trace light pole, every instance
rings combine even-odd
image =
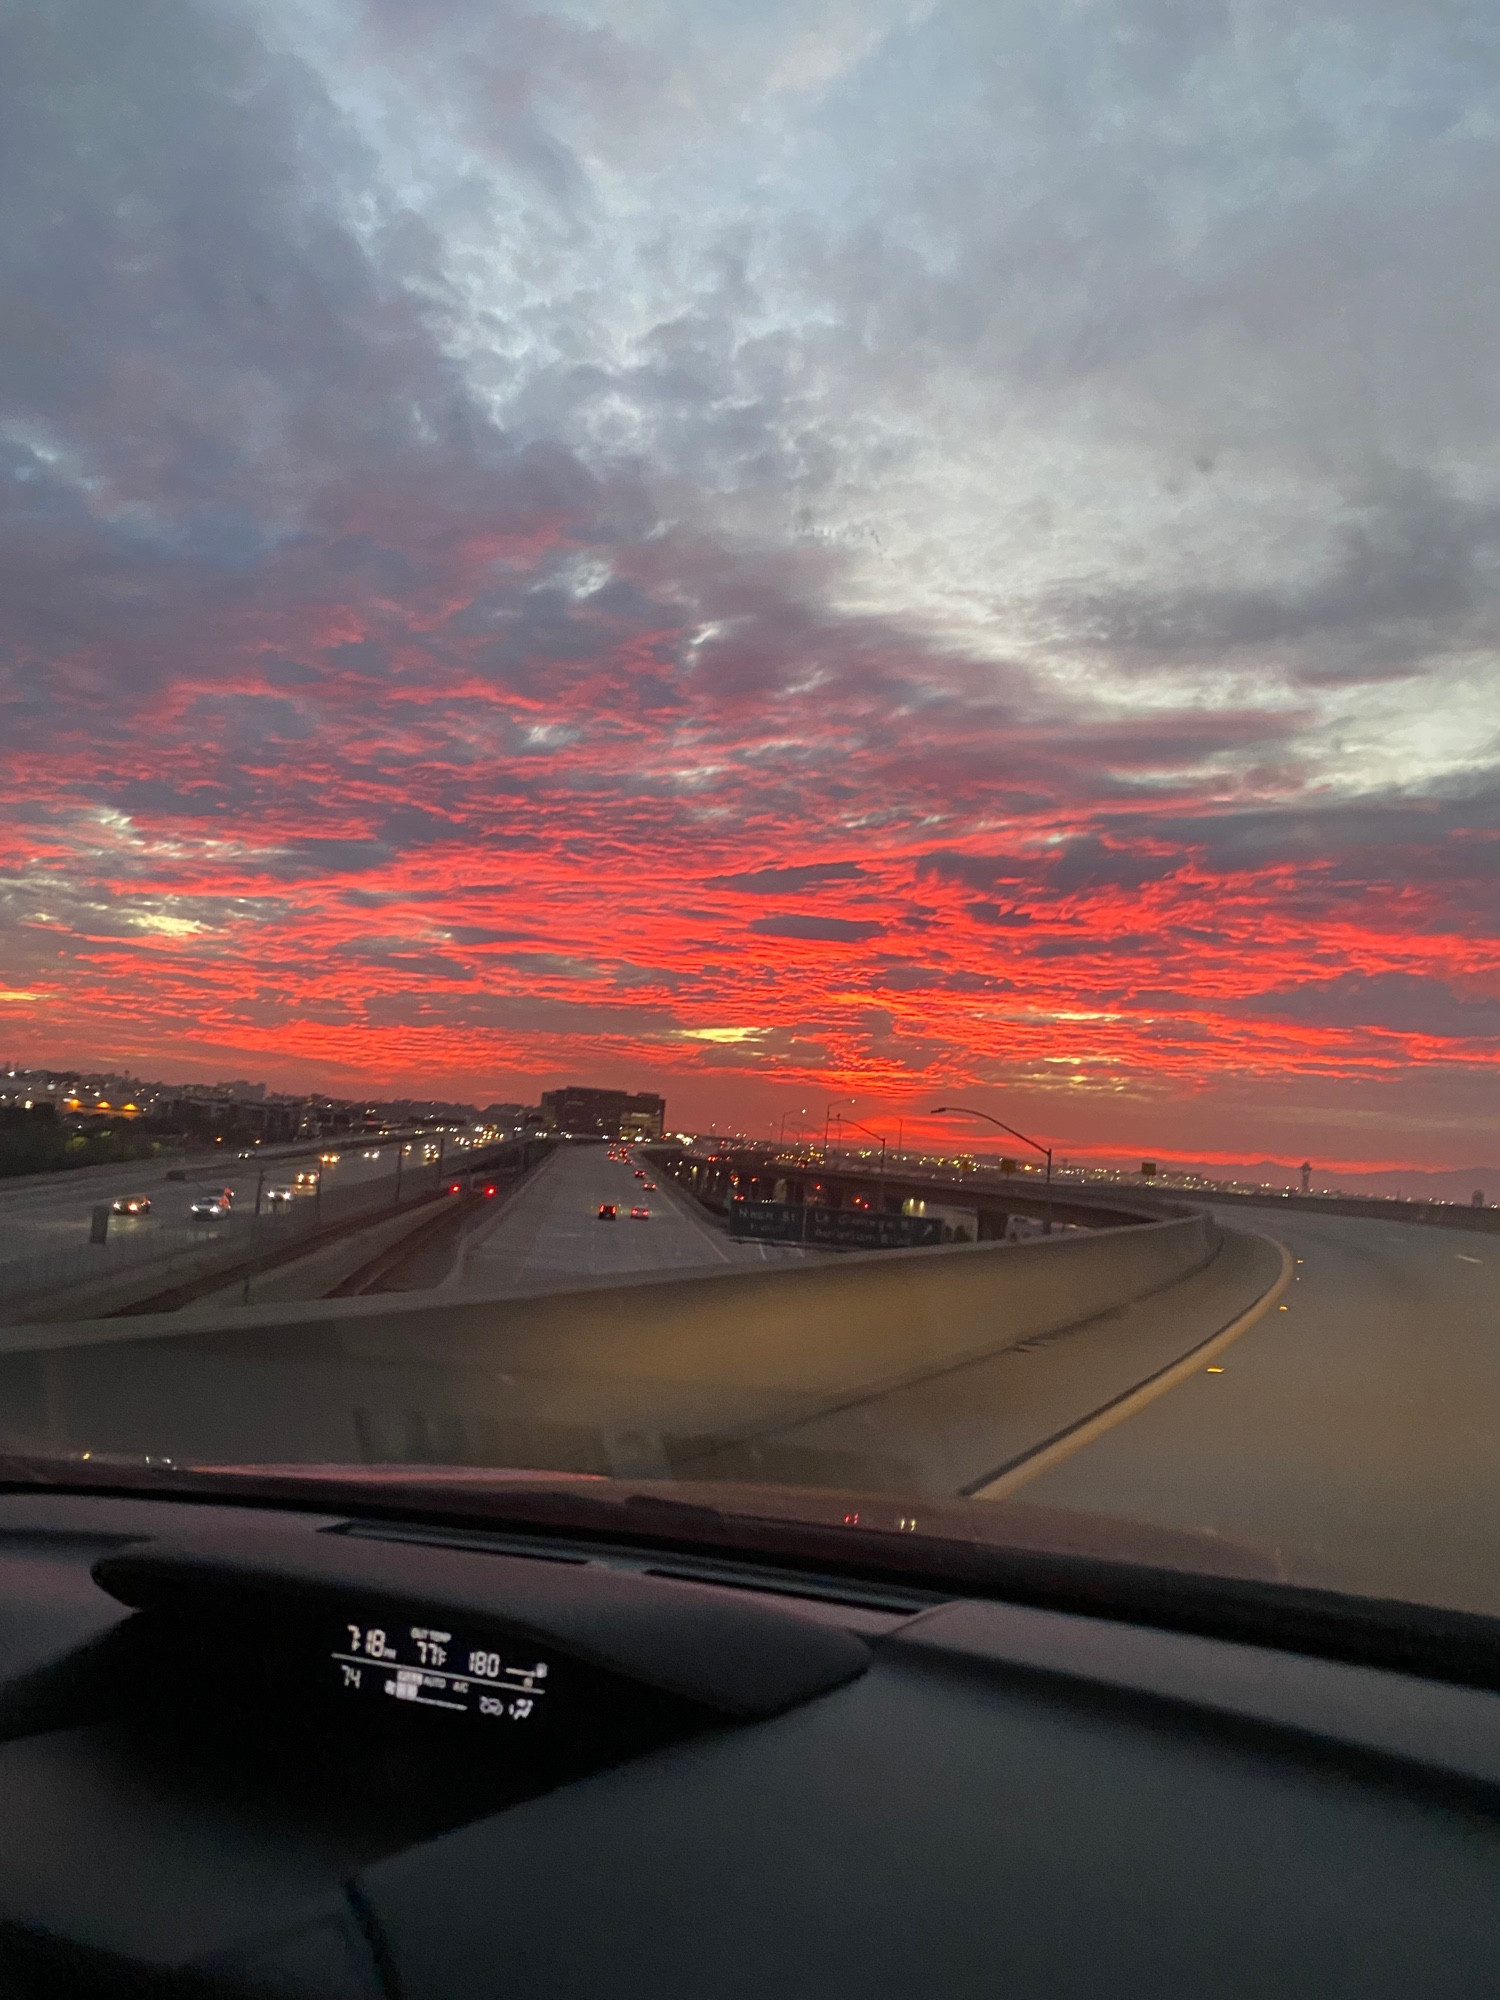
[[[886,1149],[887,1142],[884,1137],[856,1121],[845,1119],[840,1115],[837,1121],[841,1127],[846,1124],[851,1126],[878,1140],[881,1150],[878,1183],[879,1192],[880,1212],[884,1214],[885,1188]]]
[[[825,1123],[824,1148],[826,1153],[829,1141],[829,1126],[834,1113],[843,1102],[855,1102],[856,1098],[852,1097],[847,1100],[831,1100],[825,1108]]]
[[[980,1119],[990,1123],[1043,1155],[1046,1161],[1044,1233],[1051,1233],[1052,1213],[1050,1189],[1053,1154],[1051,1149],[984,1111],[968,1107],[934,1107],[930,1115],[964,1115]]]
[[[252,1216],[252,1237],[251,1256],[252,1260],[260,1247],[262,1199],[266,1172],[265,1164],[261,1163],[258,1175],[255,1200]],[[246,1304],[250,1302],[252,1272],[247,1271],[244,1282],[242,1302]]]
[[[800,1117],[806,1115],[806,1107],[802,1107],[798,1113],[794,1114],[790,1112],[784,1113],[780,1122],[779,1144],[784,1146],[785,1142],[787,1120],[795,1115]]]

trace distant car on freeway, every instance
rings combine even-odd
[[[152,1205],[150,1197],[145,1195],[133,1195],[116,1198],[111,1204],[111,1212],[118,1215],[134,1216],[144,1214],[150,1211]]]
[[[657,1184],[649,1180],[643,1181],[643,1191],[649,1191],[654,1192],[657,1188]]]
[[[231,1212],[230,1204],[217,1196],[206,1195],[193,1201],[190,1206],[190,1216],[201,1219],[217,1219],[228,1216]]]
[[[376,1160],[380,1158],[380,1149],[375,1148],[364,1150],[362,1157],[368,1160]]]
[[[307,1170],[297,1172],[295,1183],[296,1188],[310,1190],[316,1187],[319,1177],[315,1172]]]
[[[634,1171],[634,1177],[644,1181],[646,1177],[646,1170],[637,1167]]]
[[[294,1198],[294,1191],[291,1187],[275,1186],[266,1189],[264,1195],[265,1202],[269,1205],[279,1205],[290,1204]]]
[[[617,1220],[617,1205],[613,1203],[604,1203],[599,1206],[597,1213],[597,1219],[606,1220]]]
[[[319,1155],[320,1161],[323,1165],[337,1165],[341,1159],[341,1155],[335,1152],[327,1152]]]
[[[630,1211],[630,1218],[642,1220],[649,1219],[650,1211],[648,1207],[642,1206],[633,1206]]]

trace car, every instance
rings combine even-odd
[[[319,1155],[321,1164],[330,1166],[336,1165],[340,1162],[341,1155],[335,1152],[327,1152]]]
[[[111,1212],[118,1215],[136,1216],[149,1212],[152,1205],[150,1197],[145,1195],[133,1195],[116,1198],[111,1205]]]
[[[362,1157],[368,1160],[377,1160],[381,1157],[379,1148],[373,1149],[366,1149],[363,1153]]]
[[[316,1188],[320,1177],[317,1173],[310,1170],[306,1170],[297,1172],[295,1184],[298,1189],[310,1190]]]
[[[617,1205],[613,1203],[602,1203],[597,1210],[597,1219],[606,1220],[617,1220]]]
[[[645,1169],[637,1168],[634,1171],[634,1177],[640,1180],[644,1181],[646,1177]]]
[[[275,1186],[266,1189],[264,1193],[264,1200],[267,1205],[281,1205],[290,1204],[294,1198],[294,1191],[291,1187]]]
[[[193,1201],[190,1206],[190,1216],[200,1219],[219,1219],[228,1216],[231,1212],[229,1204],[216,1196],[206,1195]]]
[[[645,1206],[633,1206],[630,1210],[630,1219],[649,1220],[650,1210]]]
[[[643,1191],[653,1192],[657,1190],[657,1183],[648,1180],[643,1183]]]

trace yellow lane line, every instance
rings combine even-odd
[[[1280,1299],[1294,1277],[1294,1260],[1285,1246],[1275,1239],[1265,1238],[1278,1251],[1282,1266],[1275,1281],[1249,1309],[1175,1361],[1044,1444],[966,1497],[990,1500],[1004,1499],[1134,1414],[1199,1370],[1259,1321]]]

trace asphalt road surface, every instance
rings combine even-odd
[[[1166,1527],[1208,1529],[1274,1555],[1283,1574],[1296,1582],[1500,1613],[1500,1237],[1434,1227],[1298,1213],[1281,1204],[1263,1211],[1237,1207],[1220,1218],[1240,1231],[1260,1226],[1300,1259],[1284,1307],[1267,1315],[1199,1372],[1022,1489],[1019,1500],[1115,1515]]]
[[[485,1297],[536,1292],[576,1283],[657,1272],[804,1261],[807,1255],[800,1247],[736,1243],[704,1217],[691,1200],[663,1178],[652,1193],[635,1176],[636,1158],[612,1159],[604,1144],[559,1146],[493,1222],[468,1237],[444,1289]],[[617,1220],[600,1221],[597,1209],[606,1202],[618,1205]],[[647,1206],[647,1221],[630,1219],[631,1206]]]

